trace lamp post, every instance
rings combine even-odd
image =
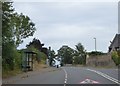
[[[94,36],[95,42],[95,51],[97,51],[96,46],[96,38]]]

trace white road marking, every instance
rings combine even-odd
[[[106,74],[99,71],[94,70],[90,69],[86,69],[93,72],[94,72],[98,74],[111,81],[115,83],[120,84],[120,81]]]
[[[80,84],[98,84],[99,82],[89,79],[85,79],[85,80],[80,82]]]
[[[65,69],[63,69],[65,73],[65,75],[64,86],[66,86],[67,82],[67,73]]]

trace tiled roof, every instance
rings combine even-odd
[[[109,48],[118,47],[120,47],[120,34],[116,34],[116,35],[111,44]]]

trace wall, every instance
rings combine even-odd
[[[86,65],[89,66],[107,66],[114,67],[115,65],[115,64],[111,58],[111,55],[109,54],[105,55],[97,56],[90,56],[86,58]]]

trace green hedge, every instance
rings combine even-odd
[[[27,48],[27,50],[34,51],[36,54],[37,52],[36,61],[38,61],[38,63],[41,62],[45,62],[46,58],[47,58],[46,54],[45,54],[42,52],[41,52],[37,49],[32,46],[31,46]]]
[[[116,65],[117,67],[120,63],[120,51],[113,51],[112,54],[112,58]]]

